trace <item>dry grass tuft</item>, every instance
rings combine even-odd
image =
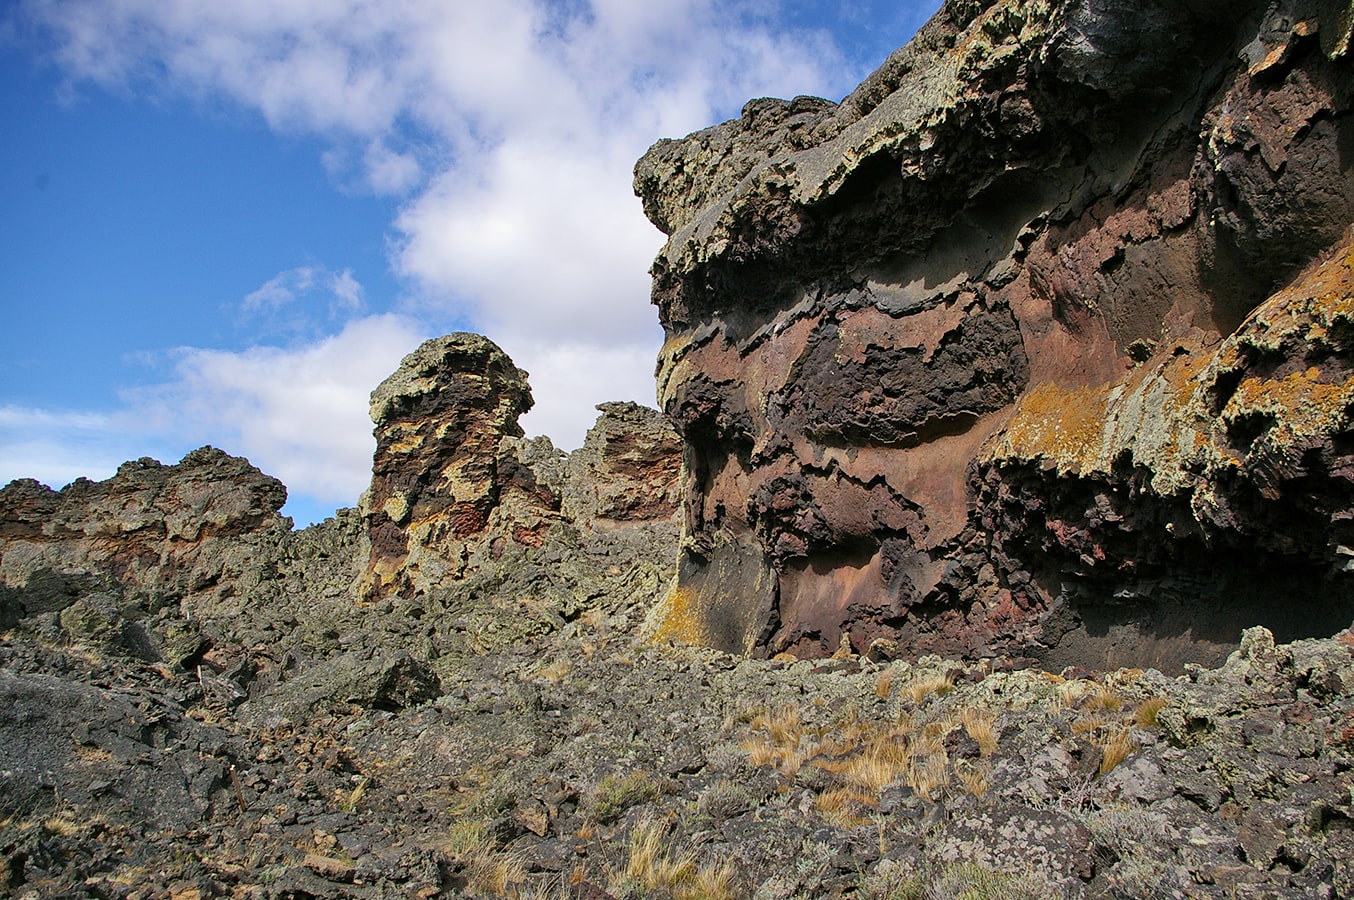
[[[877,697],[881,699],[888,699],[891,693],[895,672],[894,668],[890,668],[885,670],[877,677],[875,685],[875,692]]]
[[[79,823],[64,814],[47,818],[43,823],[43,827],[48,833],[67,837],[71,837],[79,834],[81,830]]]
[[[976,766],[965,759],[956,766],[955,774],[968,792],[975,797],[982,797],[989,788],[992,769],[990,763],[985,762]]]
[[[498,850],[486,823],[472,820],[460,820],[453,824],[438,849],[453,860],[460,869],[468,893],[503,896],[526,881],[525,860],[519,853]]]
[[[827,790],[818,796],[815,805],[820,814],[830,822],[844,828],[854,828],[868,823],[873,810],[878,804],[878,797],[862,788],[851,786],[845,786]]]
[[[637,884],[649,889],[669,888],[695,875],[694,857],[688,852],[674,857],[665,848],[664,829],[658,822],[648,821],[635,828],[630,837],[627,862],[622,878],[633,884]]]
[[[1157,714],[1170,703],[1165,698],[1157,697],[1150,697],[1142,702],[1135,711],[1133,719],[1135,724],[1140,727],[1157,727]]]
[[[567,658],[563,657],[539,669],[532,675],[534,679],[543,680],[552,685],[557,684],[567,676],[572,670],[572,662]]]
[[[1124,699],[1114,688],[1107,685],[1095,684],[1090,689],[1087,703],[1088,709],[1109,712],[1117,712],[1123,707]]]
[[[991,712],[980,710],[974,707],[967,707],[960,713],[960,722],[971,739],[975,741],[979,746],[980,753],[984,758],[989,757],[998,749],[998,741],[994,727],[996,716]]]
[[[932,751],[913,755],[909,760],[907,772],[907,783],[919,797],[933,798],[933,794],[947,785],[949,780],[949,762],[946,752],[942,748]]]
[[[742,895],[735,888],[736,870],[731,860],[717,866],[699,868],[689,884],[682,885],[674,893],[675,900],[736,900]]]
[[[1128,757],[1134,748],[1127,728],[1121,728],[1106,737],[1100,745],[1103,754],[1099,774],[1104,775],[1111,771]]]
[[[661,792],[659,785],[645,772],[633,771],[622,775],[614,774],[604,777],[599,783],[591,799],[589,806],[590,816],[599,823],[606,823],[614,820],[629,807],[656,799]]]
[[[876,794],[895,780],[902,772],[906,771],[909,757],[907,746],[887,734],[881,734],[873,740],[865,750],[851,758],[842,773],[850,784],[871,790]]]
[[[905,684],[901,690],[911,699],[914,705],[919,706],[927,696],[931,694],[942,695],[952,690],[954,686],[949,677],[945,675],[917,676]]]

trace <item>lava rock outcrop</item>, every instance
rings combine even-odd
[[[153,607],[181,605],[187,616],[236,613],[250,586],[268,578],[272,552],[291,530],[291,521],[278,515],[287,498],[284,485],[243,460],[208,446],[187,454],[179,464],[167,466],[148,458],[124,463],[113,477],[100,483],[81,478],[57,492],[31,479],[16,480],[0,490],[0,611],[0,617],[14,621],[32,615],[60,613],[73,620],[82,613],[70,607],[93,593],[105,596],[116,606],[123,598]],[[99,628],[86,613],[90,627]]]
[[[659,360],[659,398],[684,439],[684,532],[677,584],[660,611],[658,633],[742,653],[818,655],[887,638],[903,653],[1034,656],[1051,665],[1218,663],[1246,625],[1264,623],[1284,639],[1333,633],[1354,618],[1351,558],[1348,227],[1354,220],[1349,5],[1333,2],[1004,1],[946,3],[920,34],[839,104],[811,98],[750,101],[739,119],[653,147],[636,166],[635,185],[649,218],[670,236],[654,265],[653,297],[668,337]]]
[[[670,560],[675,545],[681,442],[659,412],[630,403],[608,403],[580,449],[570,456],[555,448],[547,438],[526,439],[516,420],[533,405],[527,377],[495,343],[476,334],[458,333],[427,341],[404,359],[399,369],[372,392],[371,410],[377,442],[371,486],[361,501],[367,544],[366,569],[357,590],[361,599],[418,596],[510,563],[503,556],[513,548],[556,558],[618,551],[623,555]]]

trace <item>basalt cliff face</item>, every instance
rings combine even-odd
[[[739,119],[652,148],[636,167],[635,187],[651,220],[671,237],[653,266],[653,298],[668,336],[659,361],[659,399],[684,440],[684,528],[677,584],[660,610],[658,633],[742,653],[814,655],[852,648],[967,656],[1035,656],[1048,665],[1217,663],[1248,624],[1264,623],[1285,639],[1337,632],[1354,617],[1354,445],[1351,441],[1354,181],[1349,5],[1319,0],[1234,1],[947,2],[920,33],[840,104],[809,98],[750,101]]]

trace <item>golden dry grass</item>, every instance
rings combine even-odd
[[[985,761],[976,765],[964,759],[955,768],[955,775],[964,786],[967,791],[975,797],[982,797],[986,792],[989,786],[991,773],[991,764]]]
[[[984,758],[989,757],[998,749],[998,741],[994,727],[996,717],[993,713],[973,707],[966,707],[960,714],[960,721],[969,737],[975,741],[979,746],[980,753]]]
[[[913,756],[909,760],[906,776],[908,785],[920,796],[930,798],[937,791],[945,787],[949,783],[948,758],[943,749],[937,751]]]
[[[664,847],[664,830],[661,824],[649,820],[636,827],[629,840],[627,862],[622,874],[625,880],[649,889],[662,888],[668,889],[694,875],[696,870],[693,856],[689,852],[673,856]]]
[[[1160,711],[1170,704],[1165,698],[1157,697],[1150,697],[1142,702],[1136,709],[1133,717],[1134,723],[1140,727],[1155,727],[1157,723],[1157,716]]]
[[[674,893],[675,900],[737,900],[742,894],[735,888],[736,870],[732,861],[726,861],[718,866],[702,867],[697,870],[690,882],[679,886]]]
[[[453,860],[461,870],[467,889],[470,893],[504,896],[526,880],[525,860],[520,853],[498,850],[486,822],[462,819],[452,824],[438,849]]]
[[[851,758],[842,773],[850,784],[868,789],[876,794],[895,780],[901,773],[906,771],[910,755],[906,744],[889,734],[880,734],[860,753]]]
[[[1087,704],[1089,709],[1107,712],[1118,712],[1123,706],[1125,698],[1109,685],[1095,684],[1090,688]]]
[[[1103,775],[1111,771],[1128,757],[1133,749],[1128,729],[1121,728],[1104,737],[1102,742],[1098,742],[1103,754],[1099,773]]]
[[[949,677],[945,675],[921,675],[909,680],[902,688],[903,693],[910,698],[915,706],[919,706],[930,694],[942,695],[952,690],[954,686]]]
[[[51,834],[69,837],[79,834],[81,830],[80,824],[66,815],[58,815],[46,819],[43,823],[43,828]]]
[[[844,786],[827,790],[820,794],[815,801],[815,806],[818,811],[827,821],[844,828],[853,828],[867,823],[872,811],[878,804],[878,798],[874,794],[859,787],[851,786]]]
[[[895,672],[894,668],[890,668],[885,670],[877,677],[875,685],[875,692],[877,697],[881,699],[888,699],[891,693]]]

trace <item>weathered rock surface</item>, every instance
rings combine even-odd
[[[365,599],[420,596],[498,565],[510,547],[539,556],[567,532],[573,542],[607,531],[600,544],[627,543],[627,533],[642,544],[633,551],[666,567],[673,540],[681,455],[679,440],[659,413],[631,403],[605,404],[583,447],[569,457],[545,439],[526,440],[516,421],[532,404],[527,378],[497,346],[482,336],[462,333],[430,340],[404,359],[399,370],[373,391],[371,409],[377,440],[372,483],[362,505],[370,549],[359,595]]]
[[[271,563],[291,529],[291,521],[277,515],[286,498],[285,486],[243,460],[206,446],[187,455],[178,465],[166,466],[148,458],[123,464],[113,478],[98,483],[81,478],[58,492],[31,480],[17,480],[0,490],[0,610],[0,618],[12,622],[29,615],[60,613],[73,626],[114,639],[143,644],[148,640],[134,619],[126,621],[120,606],[125,603],[153,610],[168,606],[181,607],[186,617],[232,615],[253,589],[270,577]],[[190,657],[197,648],[184,645],[166,651]],[[194,644],[193,638],[180,636],[179,644]]]
[[[377,441],[371,486],[362,506],[372,550],[361,590],[362,596],[409,595],[457,572],[466,540],[484,531],[505,487],[499,449],[505,438],[523,436],[516,419],[533,405],[526,375],[496,345],[481,336],[459,333],[428,341],[404,359],[399,369],[372,392],[371,409]]]
[[[661,614],[658,633],[738,652],[822,655],[888,637],[907,655],[1037,656],[1050,665],[1218,663],[1245,625],[1263,622],[1287,639],[1339,631],[1354,617],[1351,553],[1348,228],[1354,220],[1349,5],[1336,2],[1005,2],[947,2],[920,34],[839,104],[807,98],[750,101],[739,119],[652,148],[636,167],[635,189],[669,241],[654,265],[653,298],[668,336],[659,361],[659,397],[685,442],[684,534],[677,586]]]

